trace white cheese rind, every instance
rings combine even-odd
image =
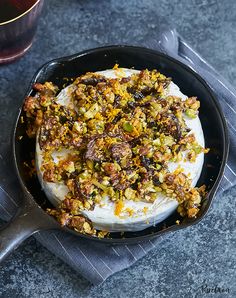
[[[158,193],[157,198],[153,203],[125,201],[125,208],[129,208],[134,211],[132,216],[122,212],[120,218],[114,214],[115,204],[107,198],[104,198],[103,206],[96,205],[93,211],[83,211],[82,213],[86,216],[93,222],[93,226],[97,229],[111,231],[138,231],[154,225],[164,220],[177,208],[178,204],[176,200],[168,197],[166,195]],[[69,189],[62,183],[53,183],[47,182],[42,179],[42,171],[40,170],[42,163],[42,154],[37,139],[36,142],[36,166],[39,179],[47,197],[56,208],[62,199],[63,200]],[[184,169],[184,173],[189,174],[192,181],[192,186],[195,186],[200,176],[204,160],[204,154],[202,153],[197,156],[195,163],[181,161],[177,163],[169,163],[168,167],[170,171],[174,171],[179,165]],[[195,135],[197,142],[202,146],[204,146],[204,136],[199,118],[190,119],[186,117],[185,120],[187,125]],[[126,77],[138,72],[137,70],[127,69],[120,69],[116,70],[108,70],[97,72],[109,78]],[[74,107],[70,95],[73,88],[72,84],[61,91],[58,97],[58,101],[60,104]],[[180,97],[184,100],[187,98],[172,81],[169,87],[168,86],[167,94]],[[61,152],[57,152],[54,158],[55,162],[56,162],[58,158],[65,158],[69,151],[67,150],[62,150]],[[144,206],[147,211],[143,212]]]

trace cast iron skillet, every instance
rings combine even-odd
[[[199,222],[204,216],[209,208],[220,181],[222,177],[228,154],[229,144],[226,123],[222,112],[214,95],[204,80],[192,70],[186,66],[172,58],[153,50],[139,47],[125,46],[110,46],[106,47],[89,50],[68,57],[56,59],[42,66],[33,78],[26,96],[33,95],[32,85],[36,82],[40,82],[51,81],[61,87],[66,83],[65,78],[74,78],[88,71],[95,71],[109,69],[117,63],[122,67],[140,69],[156,69],[168,76],[172,77],[174,82],[178,85],[183,93],[190,96],[197,96],[201,103],[200,116],[205,138],[206,146],[212,150],[205,156],[205,160],[201,176],[197,185],[205,184],[209,192],[207,198],[203,201],[200,213],[197,219],[189,219],[181,220],[181,225],[176,225],[176,220],[181,218],[176,212],[163,222],[155,226],[151,227],[139,232],[128,232],[121,235],[118,233],[112,233],[110,239],[100,239],[85,235],[80,234],[67,228],[63,228],[51,217],[44,210],[51,205],[41,188],[37,178],[29,179],[28,172],[25,167],[25,162],[29,162],[34,157],[35,147],[35,141],[29,140],[25,132],[26,128],[24,122],[23,124],[20,117],[25,115],[21,109],[16,122],[13,138],[13,148],[16,171],[23,190],[24,194],[20,209],[14,218],[0,234],[0,261],[7,255],[25,239],[39,230],[60,229],[74,234],[78,237],[83,237],[89,241],[94,240],[110,244],[127,243],[137,243],[141,241],[162,235],[165,233],[188,227]]]

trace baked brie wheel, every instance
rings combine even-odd
[[[32,109],[32,98],[26,99],[25,108],[29,117],[35,118],[34,131],[36,138],[36,165],[38,178],[48,198],[57,210],[50,213],[57,217],[61,223],[80,231],[80,225],[88,220],[93,228],[88,228],[88,233],[94,229],[112,232],[131,231],[138,231],[157,224],[172,214],[177,208],[181,215],[192,217],[197,215],[205,187],[195,188],[200,176],[206,152],[203,133],[198,113],[199,103],[195,97],[187,98],[173,81],[156,71],[138,70],[115,67],[114,69],[84,74],[59,92],[51,83],[36,84],[35,89],[39,92],[33,99],[38,101],[38,107]],[[78,220],[85,217],[85,221]]]

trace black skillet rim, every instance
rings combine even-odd
[[[229,152],[229,137],[227,125],[223,112],[215,95],[208,84],[199,74],[183,63],[171,57],[156,50],[143,47],[128,45],[110,45],[108,46],[99,47],[82,51],[78,53],[71,55],[54,59],[49,61],[41,66],[35,73],[24,96],[25,99],[32,91],[32,86],[47,68],[55,64],[64,64],[71,61],[90,54],[101,51],[111,51],[115,49],[131,49],[139,51],[152,53],[156,55],[164,57],[181,67],[187,72],[190,72],[202,84],[209,94],[216,108],[220,118],[223,129],[223,158],[218,175],[208,195],[208,202],[205,209],[199,217],[193,221],[185,223],[181,223],[180,225],[174,225],[162,230],[145,235],[126,238],[100,238],[87,235],[81,234],[67,227],[62,227],[55,221],[55,229],[60,229],[64,231],[89,240],[98,241],[109,244],[136,243],[154,238],[170,232],[172,232],[183,229],[198,223],[205,217],[210,207],[223,175]],[[13,152],[14,160],[16,160],[15,140],[18,123],[22,109],[22,105],[19,110],[13,135]],[[18,178],[23,188],[32,198],[41,209],[46,213],[35,200],[25,185],[22,179],[18,169],[17,163],[15,161],[16,170]]]

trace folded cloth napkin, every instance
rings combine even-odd
[[[134,245],[106,246],[100,243],[89,243],[70,234],[59,231],[43,231],[35,234],[35,238],[47,248],[77,271],[92,283],[97,284],[102,282],[111,275],[130,266],[145,255],[152,249],[162,241],[162,237]],[[220,185],[218,193],[222,192],[236,184],[236,139],[235,135],[236,131],[236,92],[230,84],[225,81],[198,53],[194,51],[178,33],[174,30],[166,30],[161,32],[155,39],[144,43],[145,46],[158,50],[169,55],[186,64],[203,77],[208,83],[215,93],[223,109],[228,122],[231,140],[230,153],[224,176]],[[0,217],[6,220],[12,216],[18,207],[18,202],[17,198],[21,192],[17,181],[12,174],[12,167],[10,145],[6,144],[1,148],[0,163]]]

